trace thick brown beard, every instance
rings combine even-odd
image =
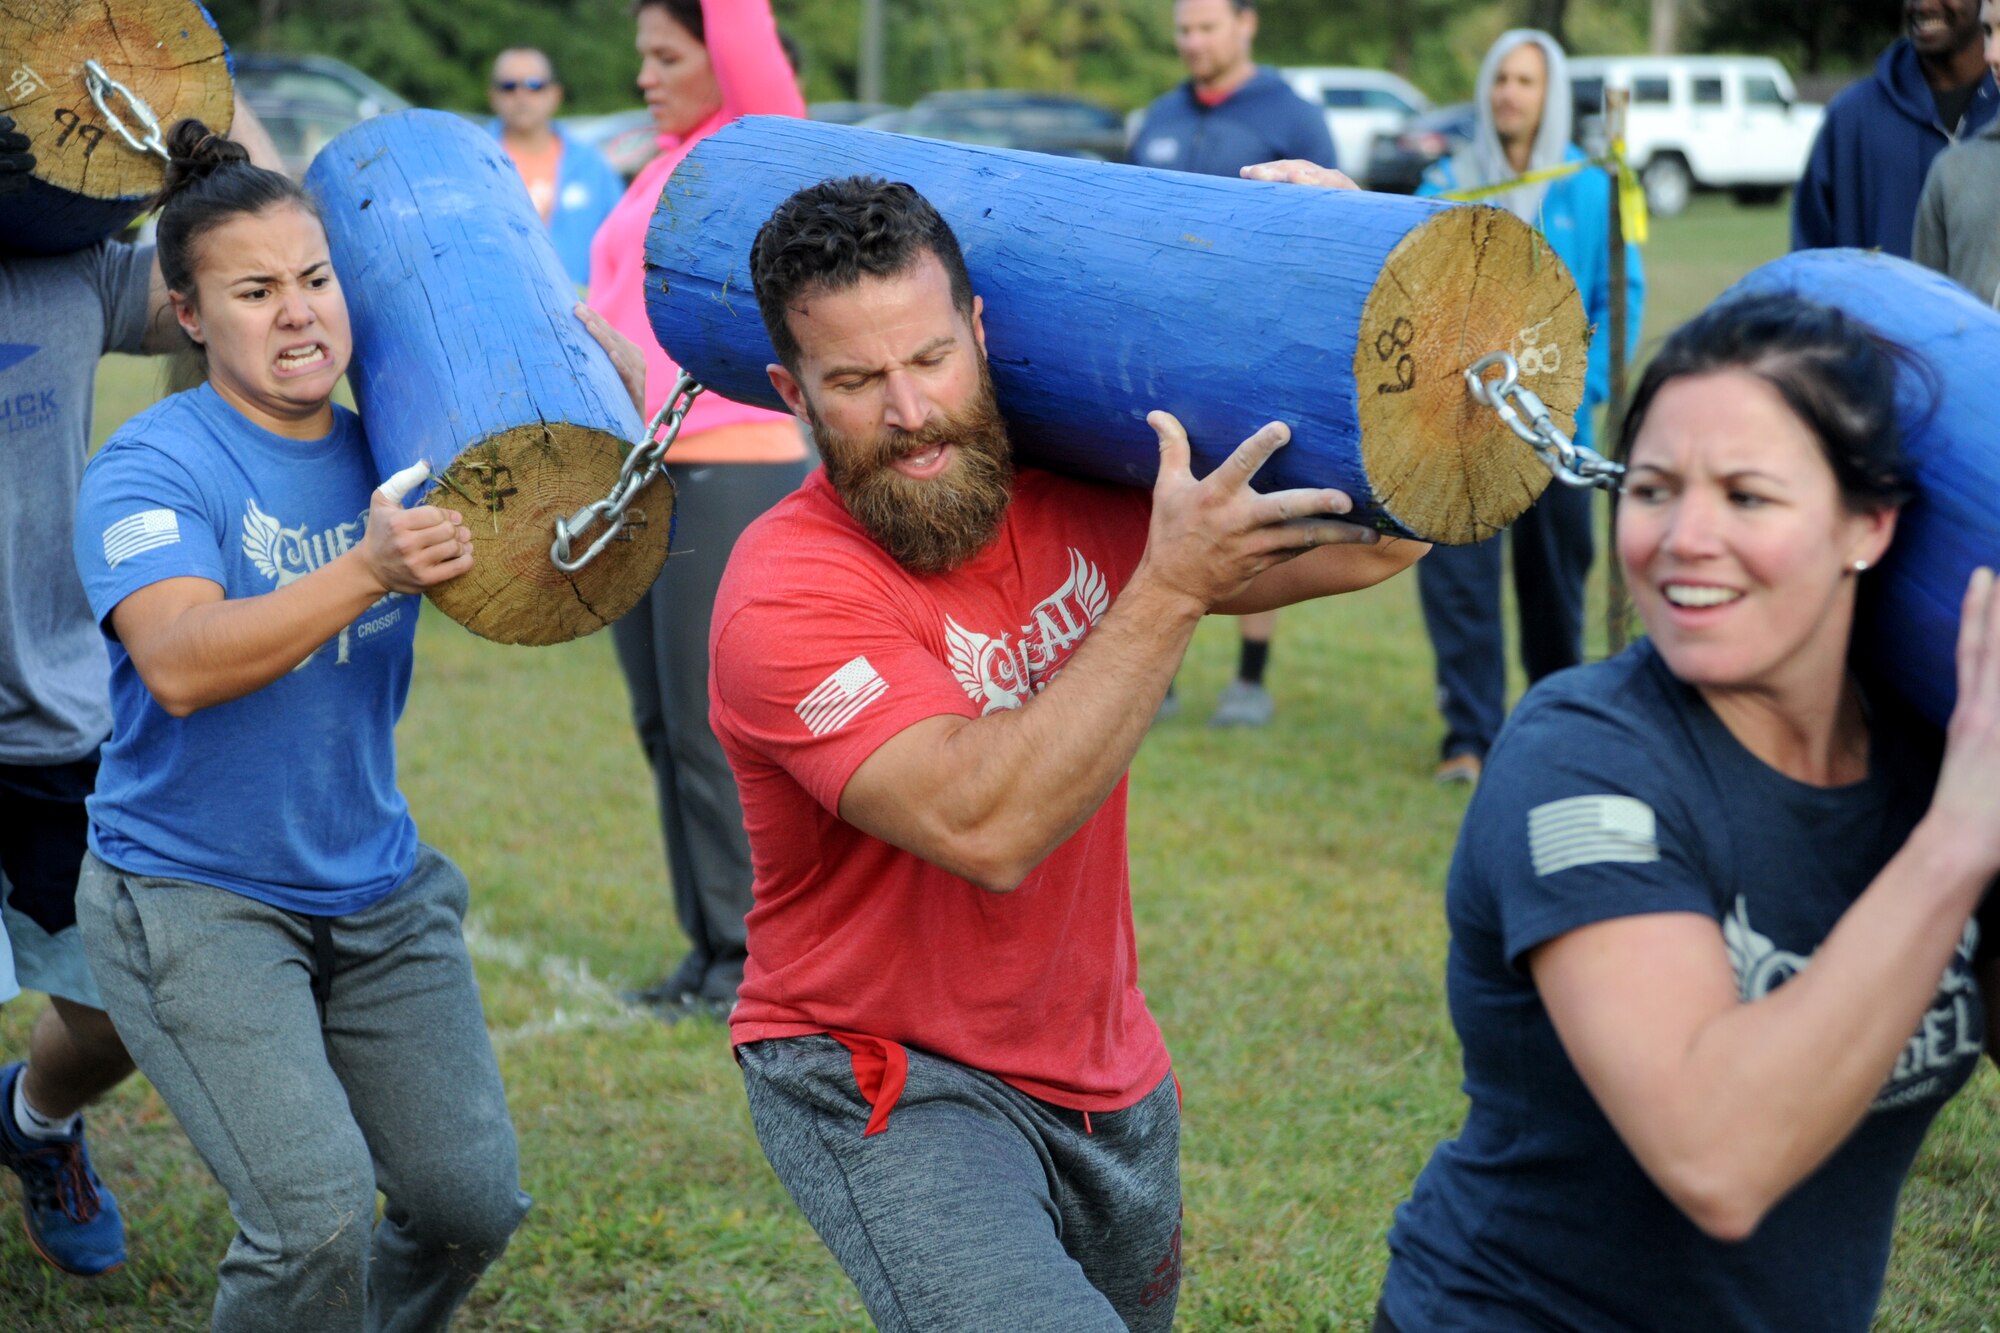
[[[937,417],[916,432],[892,431],[867,441],[832,432],[808,399],[808,412],[829,480],[853,517],[900,565],[918,574],[938,574],[957,568],[986,546],[996,532],[1011,497],[1011,449],[986,365],[981,361],[979,389],[972,403],[956,414]],[[944,475],[927,480],[907,478],[891,466],[892,461],[946,443],[956,446],[956,457]]]

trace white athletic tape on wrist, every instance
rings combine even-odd
[[[421,460],[391,475],[378,488],[392,503],[401,504],[413,490],[431,475],[428,460]]]

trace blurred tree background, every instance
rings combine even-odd
[[[1795,72],[1859,72],[1897,34],[1901,7],[1893,0],[1264,0],[1257,55],[1265,63],[1367,65],[1401,72],[1439,102],[1468,96],[1481,55],[1500,30],[1525,24],[1549,28],[1576,54],[1643,52],[1662,18],[1681,51],[1754,51],[1780,56]],[[637,106],[629,0],[207,0],[224,36],[239,49],[324,53],[346,60],[423,105],[469,110],[481,107],[491,57],[506,45],[538,45],[555,57],[575,113]],[[967,4],[962,0],[884,0],[883,86],[888,99],[902,104],[939,88],[1015,87],[1081,94],[1123,109],[1141,105],[1182,77],[1172,46],[1171,0],[1017,0],[1001,5]],[[803,52],[804,82],[812,100],[852,98],[858,81],[863,0],[774,0],[780,22]]]

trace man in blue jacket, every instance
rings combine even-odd
[[[1133,164],[1234,178],[1247,166],[1284,159],[1297,159],[1336,169],[1334,146],[1323,113],[1296,94],[1274,70],[1256,65],[1251,54],[1258,20],[1253,0],[1176,0],[1173,9],[1177,51],[1191,78],[1148,106],[1130,148]],[[1242,637],[1237,677],[1226,689],[1210,722],[1216,726],[1262,726],[1270,721],[1274,705],[1262,682],[1277,614],[1269,612],[1239,619]],[[1177,706],[1171,689],[1161,713],[1169,715]]]
[[[1844,89],[1829,106],[1793,202],[1793,249],[1840,246],[1877,248],[1904,258],[1911,257],[1917,205],[1933,159],[1949,144],[1973,136],[2000,112],[2000,91],[1983,60],[1978,0],[1903,0],[1906,35],[1883,52],[1871,77]]]
[[[521,174],[532,201],[572,282],[582,288],[589,283],[589,251],[594,234],[624,193],[624,182],[595,149],[567,137],[553,121],[563,96],[549,57],[534,48],[511,48],[497,56],[488,97],[497,117],[489,126]]]
[[[1436,778],[1441,782],[1476,782],[1486,753],[1505,718],[1505,638],[1501,615],[1502,540],[1497,536],[1472,546],[1437,547],[1418,565],[1420,598],[1437,665],[1437,693],[1446,728]],[[1421,196],[1495,185],[1586,157],[1570,140],[1572,101],[1564,51],[1547,33],[1523,29],[1502,33],[1483,61],[1476,92],[1479,114],[1471,144],[1433,167],[1418,191]],[[1523,663],[1530,683],[1581,661],[1584,584],[1594,553],[1592,492],[1554,483],[1510,529]],[[1562,179],[1520,187],[1480,202],[1507,209],[1543,233],[1576,282],[1593,332],[1574,440],[1592,443],[1594,408],[1609,397],[1610,179],[1603,170],[1590,165]],[[1523,330],[1513,350],[1528,388],[1583,349],[1547,343],[1532,329]],[[1628,352],[1637,347],[1645,285],[1638,250],[1628,244],[1626,262]]]

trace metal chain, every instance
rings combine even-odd
[[[145,101],[109,75],[95,59],[87,59],[84,65],[86,86],[94,106],[113,131],[135,152],[157,154],[163,161],[170,158],[164,142],[162,128],[155,114]],[[145,139],[137,138],[107,103],[106,93],[112,93],[124,99],[132,115],[145,131]]]
[[[1574,443],[1556,427],[1546,406],[1536,394],[1520,384],[1520,367],[1510,352],[1495,351],[1482,357],[1463,373],[1468,389],[1475,401],[1494,410],[1506,427],[1531,446],[1558,481],[1573,487],[1595,487],[1618,490],[1625,472],[1624,465],[1602,456],[1588,446]],[[1488,381],[1484,372],[1497,366],[1502,372],[1498,380]]]
[[[584,506],[568,518],[557,518],[550,556],[556,569],[574,574],[593,561],[620,532],[626,522],[626,511],[638,493],[662,473],[665,455],[678,436],[689,408],[705,389],[683,369],[671,394],[647,428],[645,441],[628,452],[608,496]],[[579,556],[571,557],[572,546],[594,521],[605,520],[606,528]]]

